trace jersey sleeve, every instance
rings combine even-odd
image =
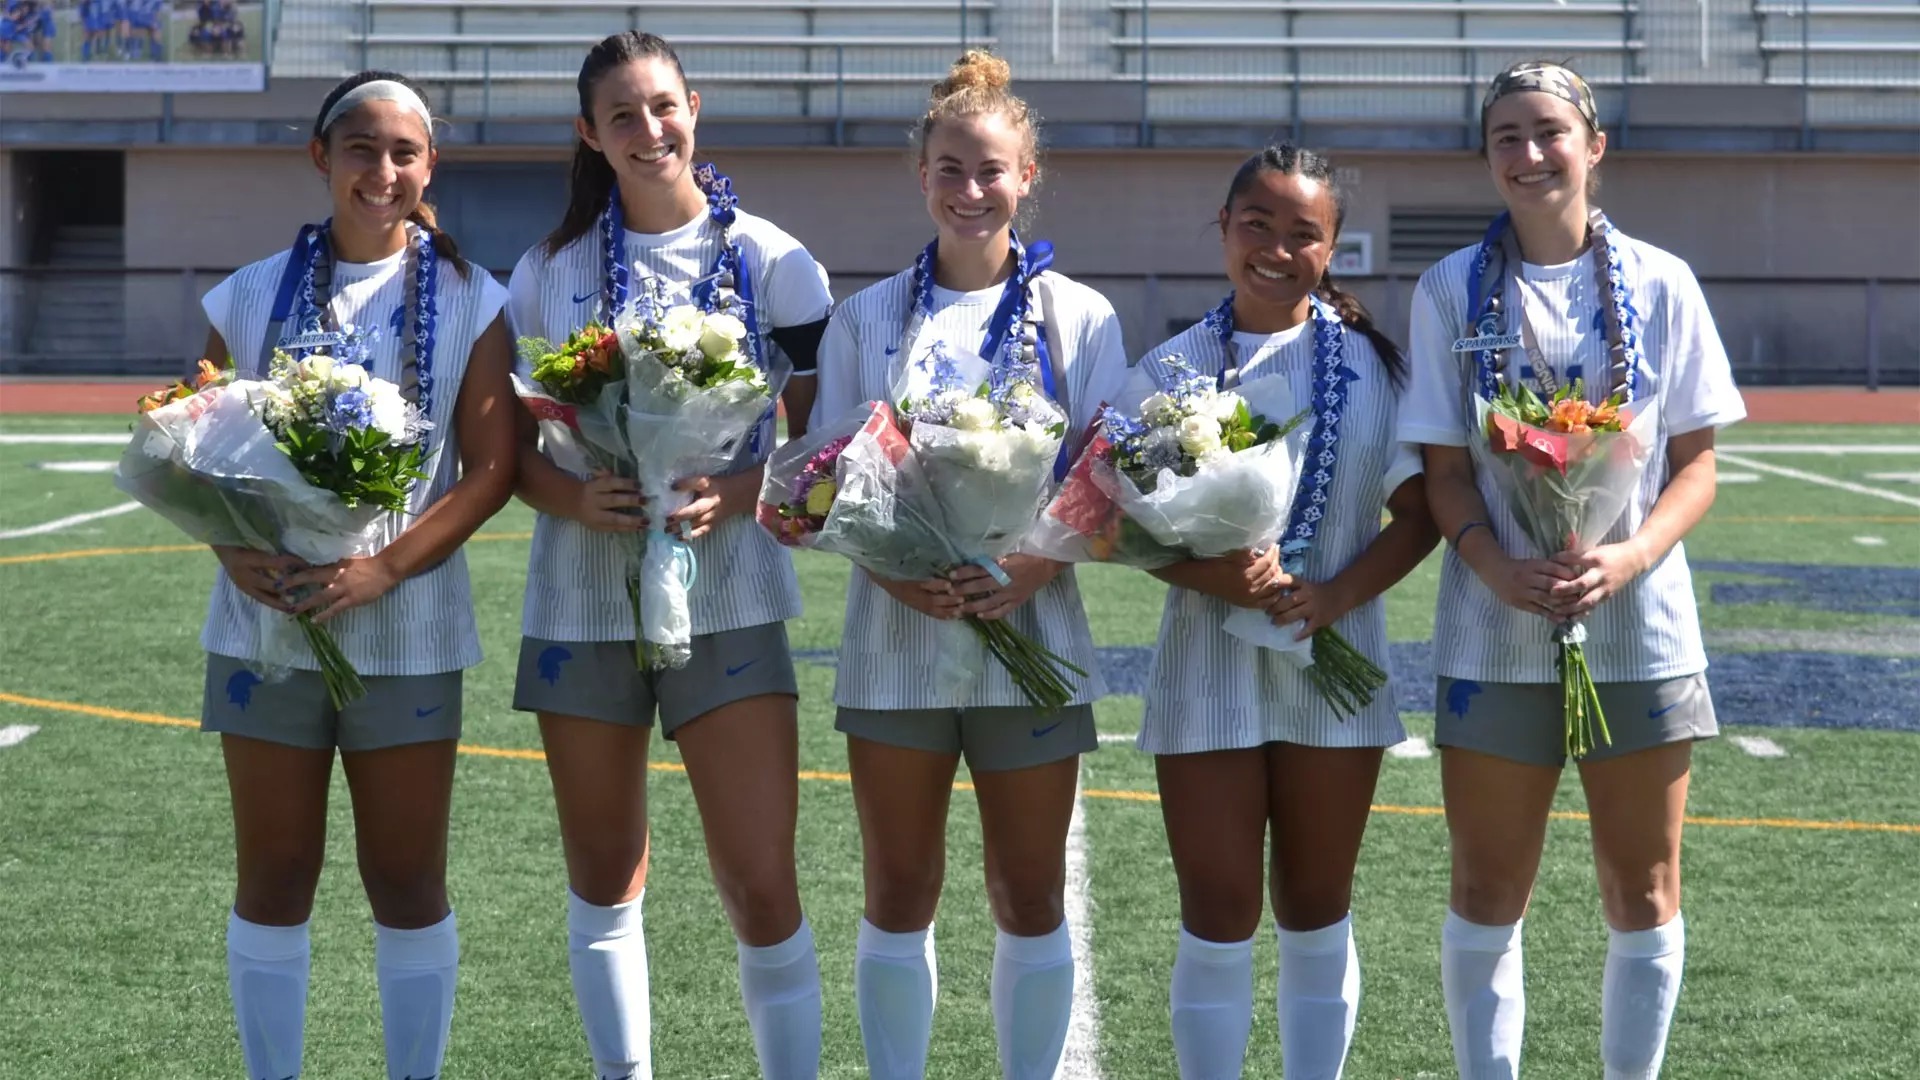
[[[1434,296],[1430,272],[1416,288],[1411,313],[1409,361],[1409,382],[1399,404],[1398,437],[1403,443],[1454,446],[1466,446],[1468,425],[1460,359],[1453,351],[1449,325]]]
[[[472,330],[476,340],[498,317],[509,301],[509,289],[498,281],[491,272],[476,264],[470,264],[469,272],[480,276],[481,297],[476,307],[476,322]],[[511,337],[511,325],[509,331]]]
[[[804,246],[787,236],[787,244],[770,249],[768,280],[771,294],[767,299],[769,321],[767,328],[799,326],[827,318],[832,305],[828,274]]]
[[[1074,394],[1071,403],[1071,424],[1076,436],[1090,426],[1101,407],[1116,401],[1129,373],[1128,359],[1119,318],[1105,298],[1093,293],[1101,301],[1083,326],[1078,344],[1079,352],[1074,359]]]
[[[544,261],[540,258],[538,249],[531,249],[520,258],[510,276],[507,291],[506,309],[511,332],[516,337],[545,337],[544,322],[541,311],[541,266]]]
[[[859,394],[860,343],[856,321],[848,307],[842,306],[830,319],[818,349],[816,394],[809,427],[814,428],[830,422],[850,412],[862,403]]]
[[[1669,436],[1729,425],[1746,417],[1744,401],[1734,382],[1730,364],[1701,287],[1692,271],[1682,263],[1667,281],[1662,370],[1667,381],[1662,400],[1663,419]]]
[[[230,354],[235,350],[235,343],[227,339],[234,289],[234,278],[230,276],[217,284],[202,297],[202,308],[212,329],[220,334]],[[217,363],[227,361],[227,357],[207,357]],[[237,369],[241,367],[238,356],[233,356],[233,366]]]

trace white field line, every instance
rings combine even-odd
[[[1432,748],[1425,739],[1417,736],[1408,738],[1402,742],[1387,748],[1387,753],[1392,757],[1404,759],[1425,759],[1433,756]]]
[[[1920,454],[1920,443],[1837,444],[1791,443],[1770,443],[1766,444],[1727,444],[1716,447],[1717,452],[1741,454],[1776,454],[1841,456],[1856,455],[1891,455]]]
[[[1729,453],[1716,452],[1717,460],[1743,468],[1786,477],[1849,492],[1878,498],[1909,506],[1920,507],[1920,497],[1885,490],[1787,467],[1767,463]]]
[[[1101,745],[1134,742],[1137,738],[1137,733],[1115,733],[1109,732],[1097,734],[1098,741]]]
[[[0,532],[0,540],[16,539],[57,532],[69,527],[104,518],[119,515],[140,509],[142,504],[135,502],[127,502],[107,509],[69,516],[33,526]]]
[[[1078,779],[1067,840],[1064,905],[1074,964],[1073,1004],[1066,1042],[1058,1075],[1061,1080],[1100,1080],[1098,999],[1095,993],[1091,935],[1090,860],[1083,804]]]
[[[1732,735],[1730,740],[1740,749],[1754,758],[1783,758],[1787,756],[1786,750],[1769,738],[1764,737]]]
[[[1757,473],[1730,472],[1716,472],[1717,483],[1726,484],[1732,483],[1740,484],[1757,482],[1763,478]]]
[[[1878,472],[1866,474],[1867,479],[1878,481],[1914,484],[1920,484],[1920,472]]]
[[[49,433],[41,434],[19,433],[0,434],[0,445],[101,445],[126,446],[131,439],[131,433],[103,434],[77,434]]]
[[[44,461],[35,463],[34,467],[43,471],[62,473],[113,473],[118,465],[117,461],[97,461],[77,460],[75,461]]]
[[[1884,538],[1875,536],[1863,536],[1854,536],[1854,542],[1863,546],[1868,546],[1872,547],[1885,546],[1887,542]]]
[[[41,729],[37,726],[29,725],[9,725],[0,728],[0,749],[12,747],[20,744]]]

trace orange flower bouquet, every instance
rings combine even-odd
[[[1545,401],[1524,385],[1516,389],[1503,383],[1495,400],[1478,399],[1480,439],[1474,445],[1475,460],[1493,473],[1517,521],[1543,558],[1564,551],[1581,552],[1599,544],[1618,521],[1640,482],[1658,432],[1656,409],[1626,404],[1617,396],[1598,403],[1588,400],[1583,384],[1577,379]],[[1583,648],[1586,627],[1577,619],[1558,624],[1553,632],[1563,690],[1567,754],[1576,759],[1611,741]]]

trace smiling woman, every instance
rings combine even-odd
[[[1524,1016],[1521,926],[1539,865],[1548,811],[1566,761],[1565,717],[1592,695],[1605,744],[1578,764],[1593,818],[1594,851],[1610,942],[1602,989],[1601,1056],[1608,1077],[1657,1075],[1680,990],[1686,935],[1680,908],[1680,846],[1693,743],[1718,732],[1693,587],[1682,541],[1715,500],[1715,430],[1745,417],[1745,408],[1699,284],[1681,259],[1620,232],[1590,200],[1606,145],[1591,90],[1578,74],[1559,64],[1532,62],[1510,66],[1488,86],[1481,112],[1490,180],[1507,208],[1478,245],[1455,252],[1421,276],[1412,311],[1412,381],[1401,436],[1423,446],[1433,516],[1451,542],[1443,567],[1435,642],[1437,726],[1452,847],[1453,881],[1442,937],[1441,980],[1461,1075],[1516,1075]],[[1651,420],[1643,473],[1624,482],[1624,512],[1604,536],[1569,536],[1546,551],[1522,529],[1477,412],[1493,399],[1538,387]],[[1561,641],[1584,650],[1585,664],[1574,663]]]
[[[311,132],[310,159],[330,192],[331,216],[302,228],[292,247],[235,272],[202,300],[211,327],[205,357],[230,362],[244,380],[262,378],[280,355],[346,370],[349,362],[392,385],[429,424],[421,481],[377,526],[373,553],[311,568],[288,556],[224,546],[201,641],[208,654],[201,727],[221,734],[234,815],[238,878],[227,935],[230,987],[249,1076],[298,1075],[301,1065],[309,965],[308,922],[323,859],[329,776],[338,750],[353,795],[361,876],[374,914],[377,969],[390,1075],[435,1075],[446,1052],[458,958],[456,923],[445,893],[447,836],[464,671],[482,659],[462,544],[511,496],[514,449],[503,289],[489,275],[470,272],[422,199],[436,160],[432,113],[419,91],[396,73],[368,71],[341,82],[321,103]],[[283,679],[258,674],[266,629],[292,609],[324,622],[367,688],[360,700],[334,706],[306,650]]]
[[[651,1026],[642,908],[648,872],[648,757],[652,728],[678,747],[699,802],[715,882],[737,937],[741,989],[764,1074],[772,1080],[814,1076],[821,1047],[821,1002],[812,933],[801,910],[794,851],[797,808],[797,685],[784,622],[800,613],[800,593],[790,556],[751,519],[774,434],[771,408],[719,475],[675,477],[688,505],[643,507],[637,481],[626,476],[576,475],[550,461],[529,436],[522,448],[520,498],[539,511],[528,568],[514,708],[537,714],[557,804],[568,879],[567,922],[574,991],[598,1076],[649,1075]],[[519,335],[562,342],[591,321],[604,326],[653,288],[708,311],[740,310],[748,360],[782,390],[791,435],[801,434],[813,397],[815,353],[831,304],[826,274],[802,244],[773,223],[742,209],[727,177],[693,159],[702,98],[687,82],[672,45],[655,35],[629,30],[596,43],[580,65],[568,207],[557,229],[520,259],[510,279],[509,314]],[[700,572],[687,589],[692,656],[684,668],[640,671],[634,660],[635,623],[628,595],[630,539],[656,515],[653,528],[681,534],[693,550]]]
[[[1067,847],[1080,755],[1097,747],[1091,702],[1104,692],[1098,677],[1068,680],[1071,696],[1060,710],[1038,716],[1002,666],[995,663],[949,698],[928,674],[939,666],[945,621],[964,616],[1001,621],[1087,672],[1095,666],[1087,620],[1070,566],[1017,552],[1000,559],[992,574],[974,565],[929,580],[895,581],[864,571],[851,578],[836,684],[837,728],[846,734],[865,852],[865,916],[857,932],[856,997],[870,1075],[878,1080],[921,1076],[926,1067],[936,986],[932,925],[945,869],[945,836],[951,781],[963,755],[973,775],[983,828],[988,893],[998,928],[990,999],[1005,1077],[1052,1077],[1066,1044],[1075,977],[1064,905]],[[1052,245],[1022,240],[1014,226],[1039,174],[1035,118],[1011,89],[1008,64],[976,50],[963,56],[933,92],[915,133],[919,179],[936,235],[908,268],[846,300],[836,311],[822,343],[816,421],[837,421],[870,400],[895,400],[900,375],[935,349],[979,356],[1001,376],[1017,376],[1041,387],[1068,417],[1067,443],[1075,444],[1124,374],[1126,358],[1114,309],[1101,294],[1050,269]]]

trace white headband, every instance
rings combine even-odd
[[[324,116],[320,128],[323,134],[343,115],[369,101],[394,101],[406,106],[422,120],[431,139],[433,129],[432,117],[424,101],[416,91],[402,83],[391,80],[374,80],[358,85],[343,95]]]

